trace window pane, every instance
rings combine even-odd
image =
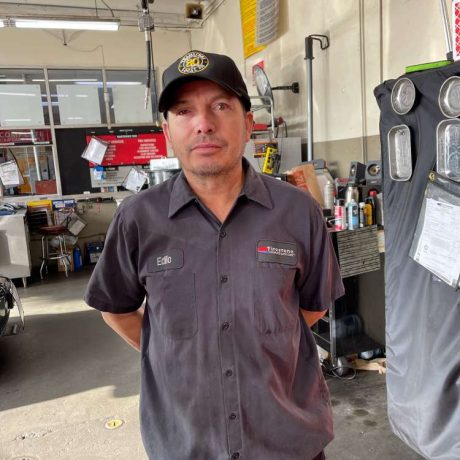
[[[42,69],[0,69],[0,126],[8,127],[19,126],[38,126],[49,125],[49,115],[48,111],[44,73]]]
[[[23,184],[17,185],[3,186],[3,194],[6,196],[18,196],[38,194],[52,194],[57,193],[56,186],[56,179],[52,148],[50,145],[39,145],[35,146],[22,146],[0,147],[0,163],[5,163],[13,160],[18,166],[22,179]]]
[[[103,93],[102,70],[68,70],[64,69],[60,70],[53,69],[48,71],[49,80],[54,119],[55,125],[78,125],[95,126],[107,123]]]
[[[142,70],[106,70],[107,88],[109,94],[111,119],[113,123],[120,124],[152,124],[157,110],[155,103],[155,91],[152,78],[151,87],[147,109],[145,109],[145,87],[146,71]]]

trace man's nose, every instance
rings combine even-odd
[[[214,117],[211,111],[207,110],[203,110],[198,112],[196,118],[196,126],[195,124],[197,134],[207,134],[215,132],[215,122]]]

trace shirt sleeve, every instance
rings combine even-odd
[[[313,311],[320,311],[327,310],[331,305],[334,300],[344,295],[345,291],[343,285],[339,267],[333,244],[322,215],[320,208],[316,206],[310,215],[309,235],[303,274],[298,284],[300,305],[302,309]]]
[[[139,282],[138,267],[139,248],[137,233],[134,229],[130,230],[123,222],[121,208],[119,208],[109,228],[102,253],[96,265],[86,290],[84,297],[85,302],[90,306],[101,311],[115,313],[128,313],[136,310],[141,306],[145,296],[144,286]]]

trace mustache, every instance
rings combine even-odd
[[[218,147],[223,147],[227,145],[227,143],[223,140],[213,135],[205,135],[203,136],[199,136],[194,139],[193,139],[192,143],[189,144],[188,149],[190,151],[194,149],[196,147],[201,144],[214,144],[220,146]]]

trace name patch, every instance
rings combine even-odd
[[[163,252],[155,254],[152,259],[149,260],[148,268],[149,272],[153,272],[174,269],[178,269],[183,267],[184,261],[184,255],[182,249],[170,249]]]
[[[293,243],[272,241],[268,240],[262,240],[257,243],[256,253],[258,262],[264,262],[279,263],[289,265],[296,265],[297,261],[297,246]]]

